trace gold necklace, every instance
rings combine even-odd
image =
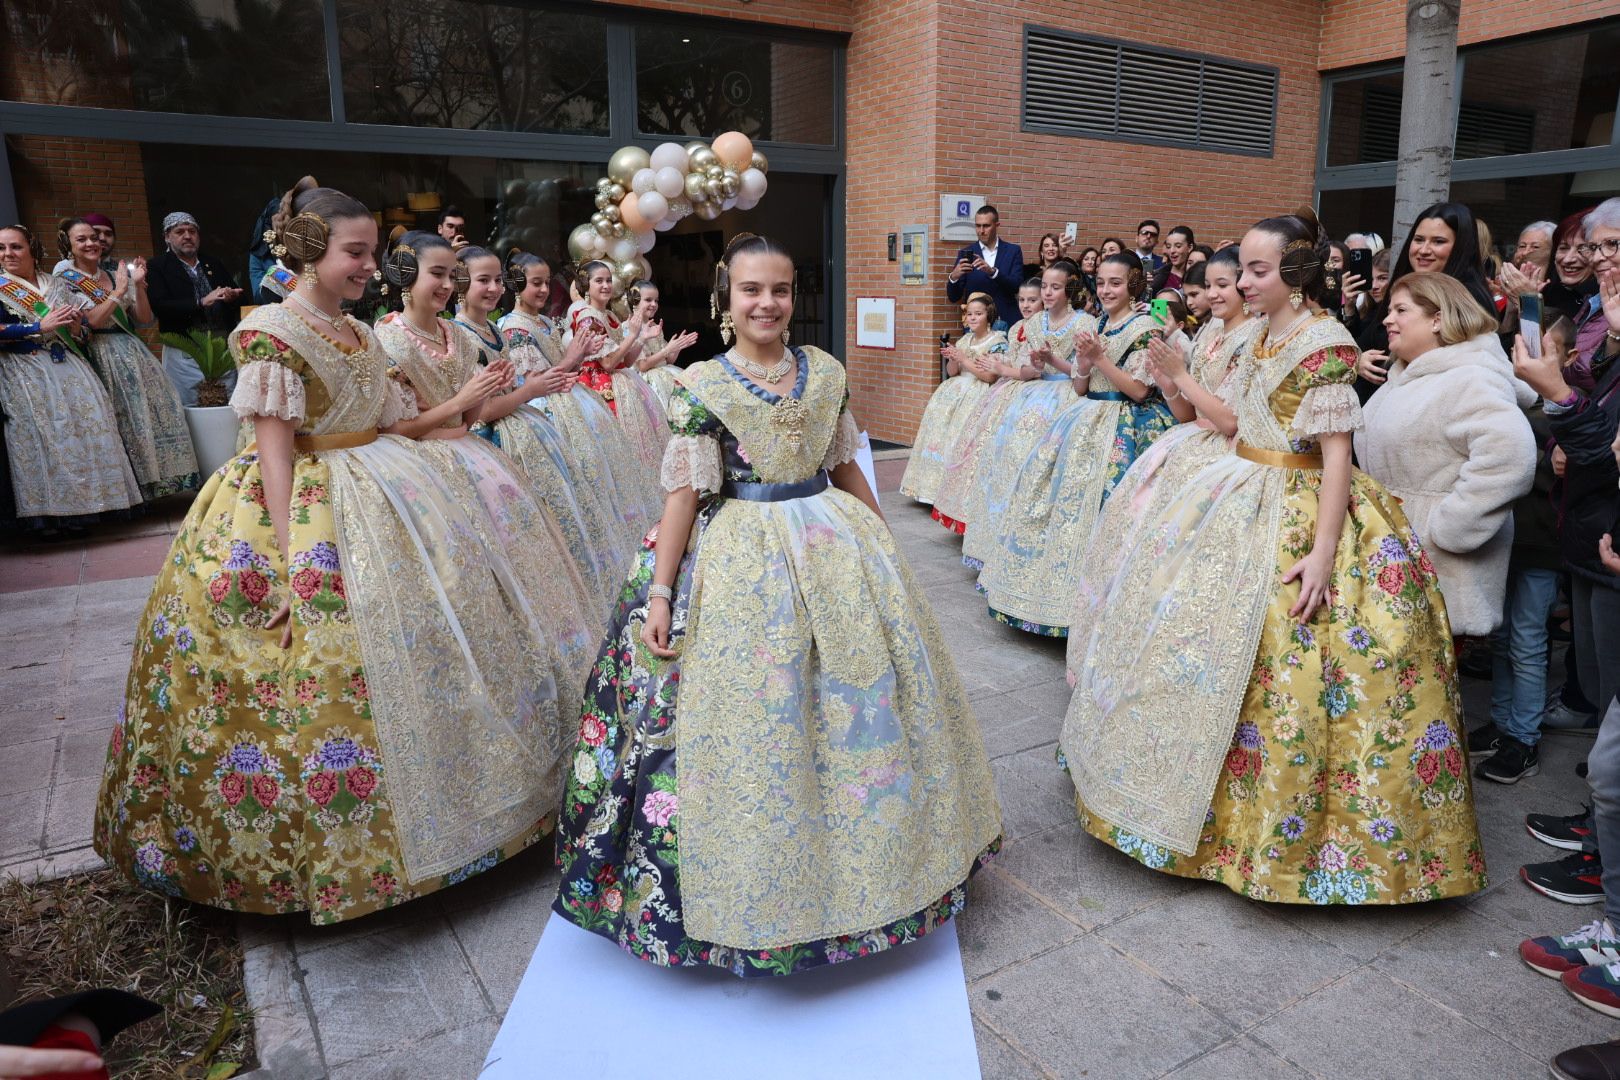
[[[408,315],[402,311],[401,320],[406,329],[421,340],[432,345],[441,352],[448,350],[448,341],[442,326],[435,320],[435,334],[431,335],[415,326],[411,321]]]
[[[785,349],[782,359],[774,366],[767,368],[754,364],[743,357],[734,349],[727,352],[735,365],[757,381],[773,385],[785,377],[797,364],[796,358],[790,351]]]
[[[334,315],[327,312],[317,306],[295,291],[289,294],[288,298],[295,302],[308,313],[325,322],[336,331],[341,329],[343,324],[343,317],[341,313]]]

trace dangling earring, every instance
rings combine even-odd
[[[1292,308],[1296,311],[1302,307],[1304,303],[1302,291],[1299,287],[1294,287],[1289,294],[1289,301]]]
[[[300,274],[300,283],[306,287],[313,288],[319,284],[319,279],[318,274],[313,264],[306,264]]]
[[[1245,316],[1253,315],[1250,302],[1246,299],[1242,301],[1242,311]]]
[[[722,315],[719,325],[719,330],[723,344],[729,346],[733,340],[734,330],[734,321],[729,311]]]
[[[408,287],[402,290],[401,297],[403,306],[410,307],[412,295],[411,289]]]
[[[780,336],[783,345],[788,346],[790,341],[791,333],[789,329],[784,329]]]

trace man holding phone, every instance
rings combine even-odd
[[[996,328],[1005,330],[1021,318],[1017,303],[1018,289],[1022,281],[1024,261],[1019,245],[999,239],[999,214],[995,207],[987,204],[976,212],[974,221],[978,242],[959,249],[947,278],[947,298],[958,305],[975,292],[982,292],[993,298],[998,316]]]

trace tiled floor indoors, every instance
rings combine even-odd
[[[1219,888],[1153,874],[1084,836],[1074,822],[1068,783],[1053,762],[1053,747],[1068,699],[1060,644],[1026,637],[988,620],[951,538],[920,508],[893,494],[903,460],[878,465],[888,519],[942,623],[982,726],[1002,800],[1007,840],[1001,859],[975,880],[959,929],[983,1072],[989,1080],[1069,1077],[1264,1080],[1311,1077],[1431,1080],[1542,1077],[1548,1056],[1569,1045],[1616,1037],[1616,1027],[1519,963],[1514,948],[1526,934],[1569,931],[1593,913],[1541,899],[1515,878],[1520,862],[1554,856],[1522,829],[1526,810],[1573,811],[1585,789],[1571,772],[1591,742],[1549,736],[1540,776],[1510,788],[1481,784],[1476,801],[1494,884],[1473,899],[1394,909],[1330,910],[1251,904]],[[391,913],[326,931],[292,918],[241,920],[266,1076],[276,1080],[474,1077],[547,918],[557,879],[543,850],[534,850],[489,874]],[[0,554],[0,862],[7,872],[57,872],[90,864],[89,819],[106,732],[117,711],[132,628],[175,521],[172,514],[102,541]],[[1485,684],[1467,682],[1471,718],[1479,720]]]

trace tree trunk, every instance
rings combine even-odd
[[[1420,210],[1448,198],[1454,150],[1455,86],[1458,25],[1461,0],[1407,0],[1407,44],[1404,69],[1393,227],[1390,240],[1392,246],[1404,244]]]

